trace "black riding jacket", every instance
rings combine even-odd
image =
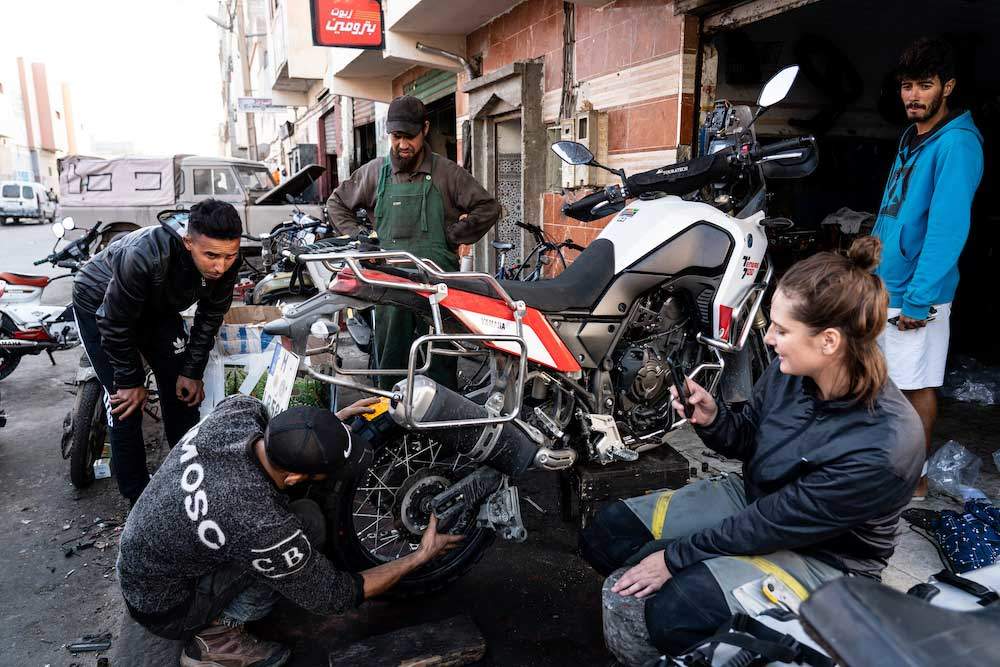
[[[873,410],[854,400],[820,400],[813,380],[781,373],[777,359],[756,384],[752,400],[736,412],[720,403],[718,416],[710,426],[695,429],[706,445],[725,456],[741,460],[748,507],[711,528],[670,543],[664,552],[668,568],[674,572],[714,556],[759,555],[787,548],[814,557],[843,571],[879,577],[895,547],[896,526],[901,512],[911,498],[925,459],[924,433],[918,415],[890,379],[878,397]]]
[[[166,317],[173,317],[196,302],[198,306],[186,348],[186,358],[182,365],[181,375],[194,379],[201,379],[218,330],[231,303],[238,270],[238,261],[218,280],[210,281],[203,278],[182,241],[184,229],[173,221],[138,230],[116,240],[86,263],[75,278],[73,294],[74,308],[95,315],[105,351],[114,366],[116,389],[143,386],[145,376],[138,346],[142,329]]]

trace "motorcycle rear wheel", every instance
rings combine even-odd
[[[88,488],[95,480],[93,466],[94,461],[99,458],[106,438],[107,430],[106,408],[103,399],[104,387],[95,379],[84,382],[79,387],[72,417],[70,455],[70,476],[72,484],[78,488]]]
[[[328,555],[341,567],[356,572],[390,562],[413,552],[419,543],[420,537],[413,529],[427,521],[426,504],[430,497],[474,470],[477,465],[467,458],[443,451],[443,446],[432,440],[407,434],[377,451],[372,466],[356,480],[338,482],[325,499],[328,533]],[[459,547],[440,555],[429,563],[403,578],[390,594],[396,597],[422,595],[443,588],[458,579],[480,560],[495,538],[493,530],[474,528],[474,517],[468,516],[460,521],[458,531],[466,535]]]

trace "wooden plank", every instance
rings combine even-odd
[[[482,659],[486,650],[485,640],[469,615],[461,615],[441,621],[412,626],[361,641],[330,654],[329,667],[455,667],[472,663]]]
[[[817,2],[819,0],[752,0],[727,9],[721,10],[705,18],[703,25],[703,32],[708,33],[726,29],[733,29],[775,16],[781,13]]]

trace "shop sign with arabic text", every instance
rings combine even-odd
[[[313,42],[315,46],[373,49],[382,49],[384,42],[384,27],[381,3],[376,0],[311,0]]]

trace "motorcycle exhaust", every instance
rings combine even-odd
[[[4,338],[0,338],[0,348],[35,348],[49,345],[49,343],[29,340]]]
[[[435,430],[433,437],[444,445],[454,447],[456,451],[515,479],[531,466],[540,450],[536,442],[520,424],[513,421],[499,424],[452,428]],[[417,375],[413,384],[412,419],[416,421],[433,421],[475,419],[483,419],[491,416],[486,407],[478,404],[422,375]],[[400,381],[392,390],[403,398],[390,402],[389,414],[400,426],[406,423],[402,408],[405,401],[406,381]]]

